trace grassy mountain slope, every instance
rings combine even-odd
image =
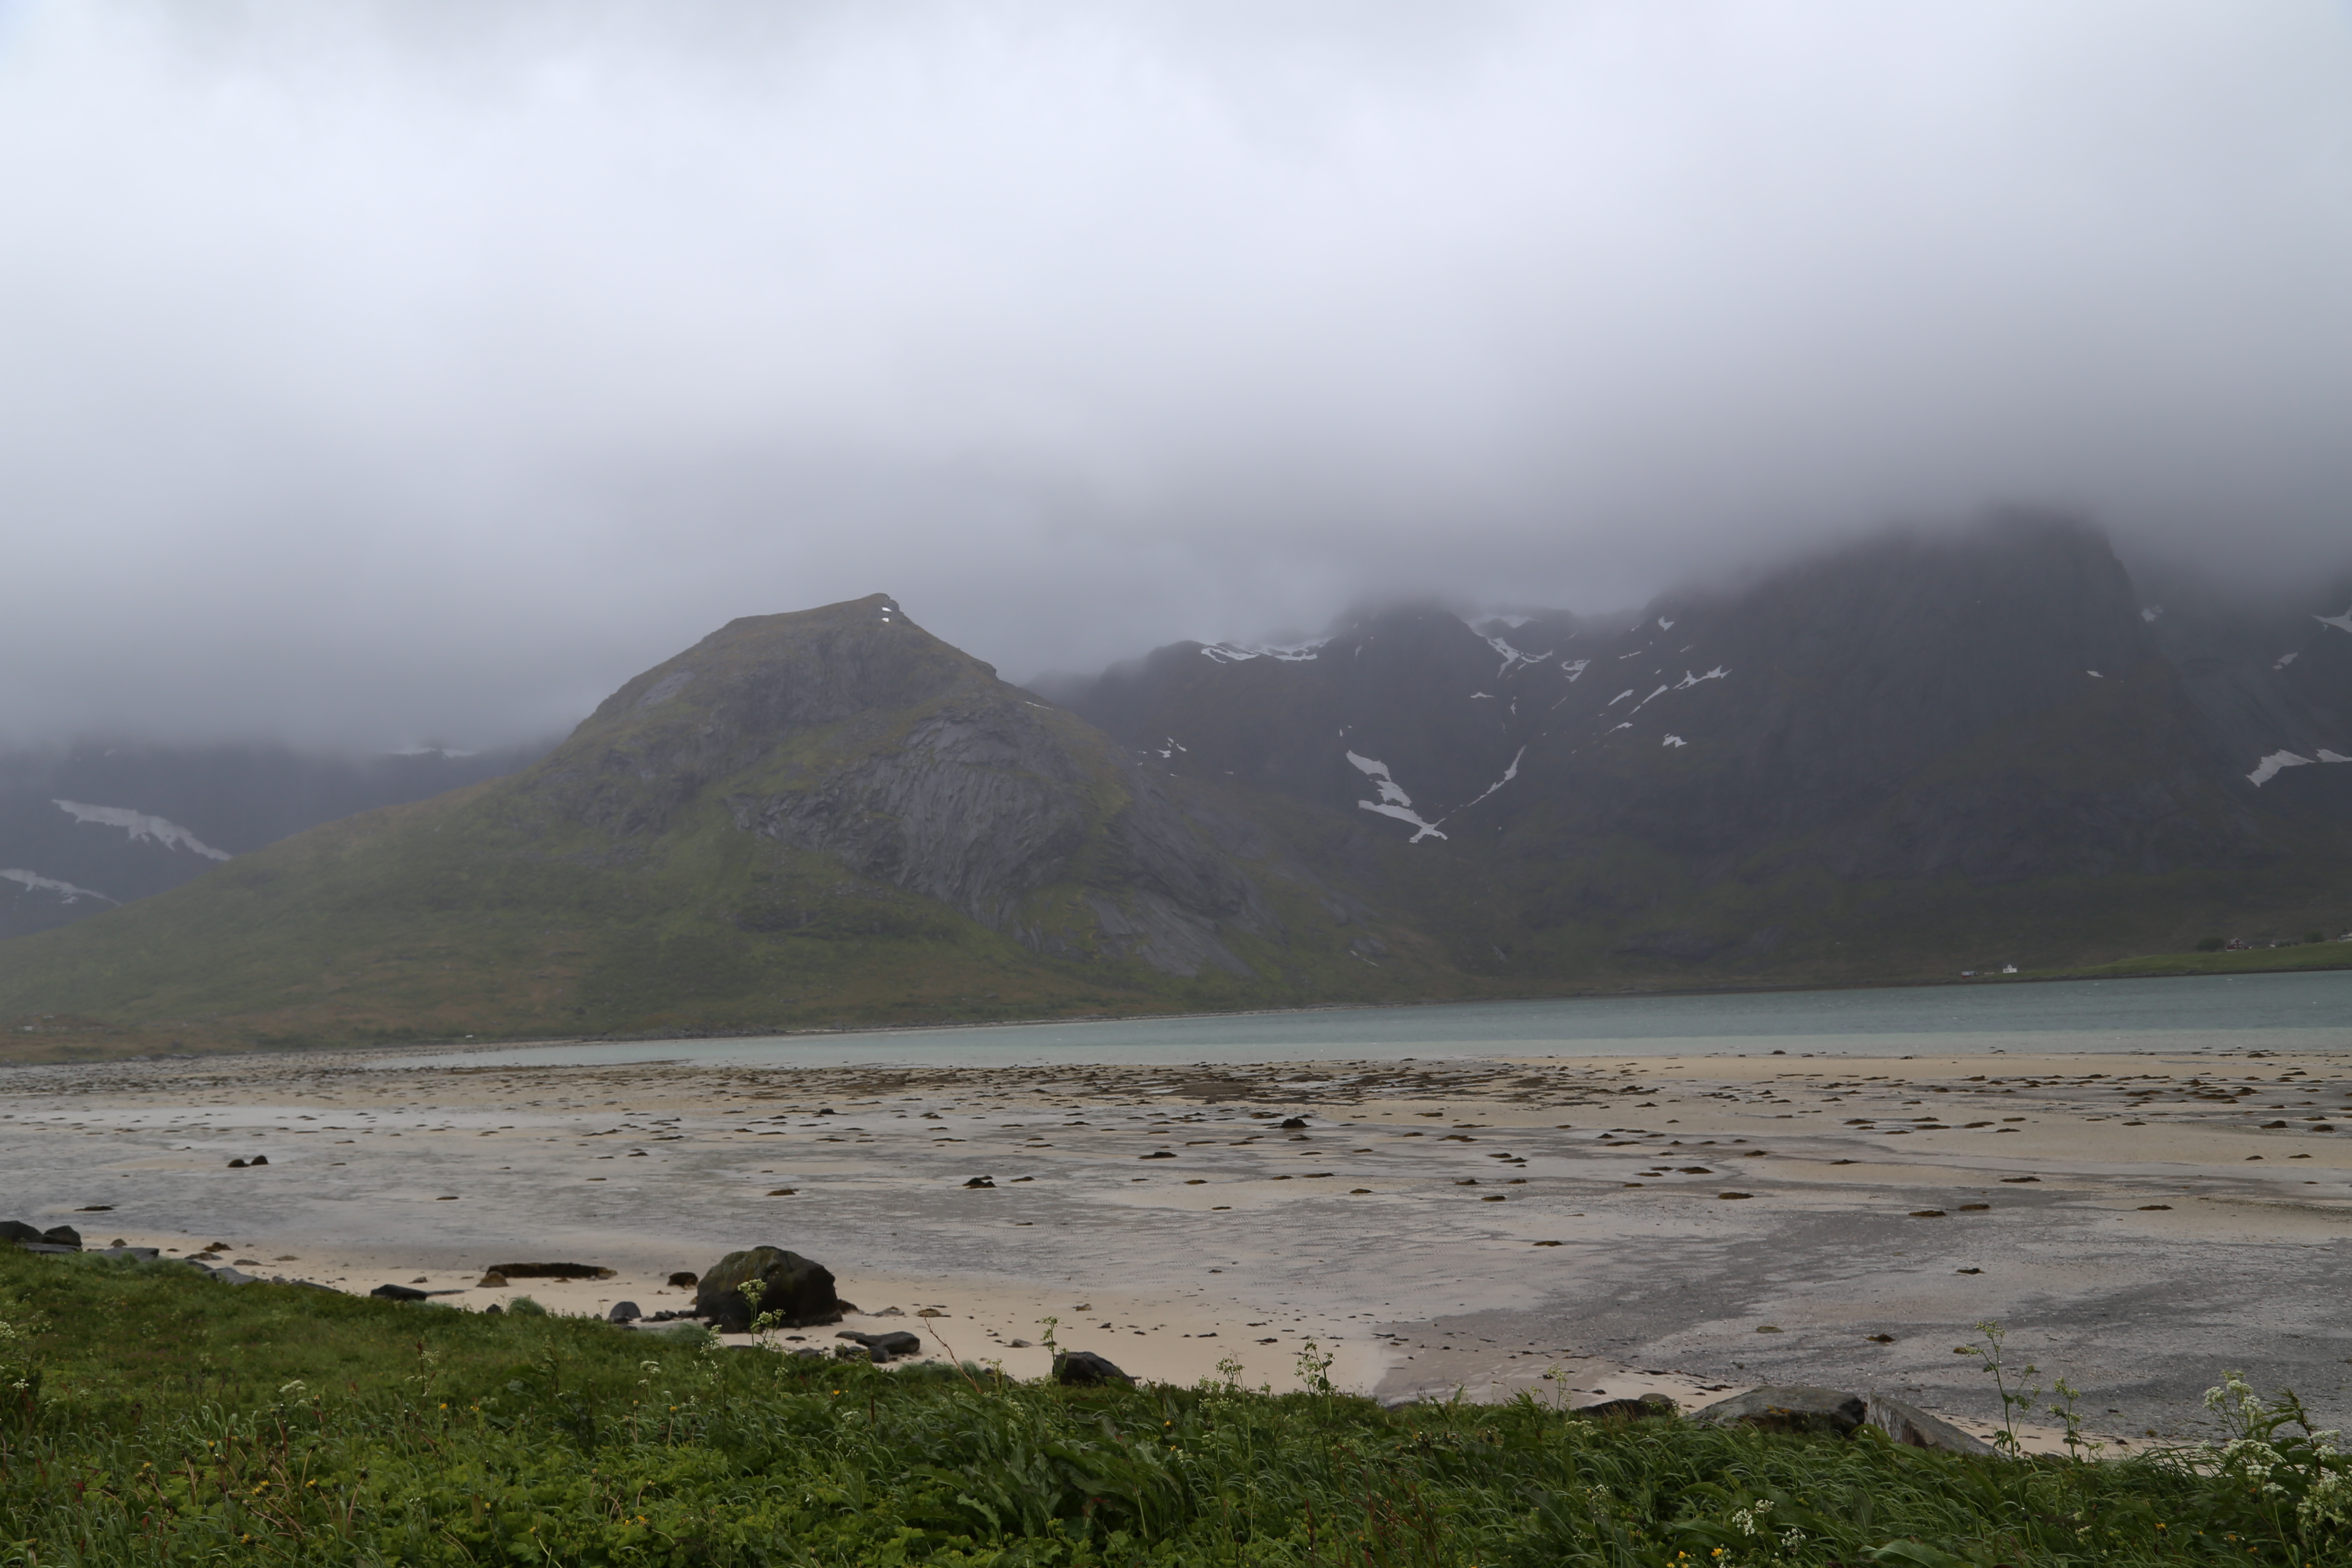
[[[560,749],[520,775],[326,826],[226,865],[193,884],[76,926],[0,943],[0,1010],[17,1050],[141,1050],[589,1033],[661,1033],[1214,1008],[1419,995],[1444,985],[1444,966],[1424,942],[1307,868],[1281,843],[1204,805],[1194,816],[1082,722],[997,680],[987,667],[928,637],[881,598],[737,623],[621,689]]]

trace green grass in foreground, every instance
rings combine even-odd
[[[0,1254],[0,1564],[281,1563],[1637,1564],[1759,1568],[1765,1564],[2329,1563],[2352,1562],[2337,1461],[2325,1447],[2279,1439],[2224,1461],[2184,1452],[2112,1462],[1973,1460],[1857,1440],[1711,1430],[1669,1421],[1599,1425],[1534,1403],[1383,1409],[1344,1394],[1268,1394],[1214,1385],[1082,1391],[1001,1380],[987,1369],[813,1363],[541,1315],[493,1317],[274,1286],[224,1287],[176,1265]]]

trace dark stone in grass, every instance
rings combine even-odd
[[[42,1233],[41,1239],[50,1245],[62,1246],[79,1250],[83,1245],[83,1238],[76,1229],[69,1226],[60,1225]]]
[[[45,1242],[19,1242],[15,1245],[19,1250],[42,1254],[65,1255],[79,1255],[81,1248]]]
[[[1107,1358],[1089,1352],[1075,1351],[1056,1352],[1053,1363],[1053,1376],[1059,1384],[1080,1386],[1116,1383],[1131,1384],[1133,1380]]]
[[[607,1321],[619,1325],[634,1321],[644,1316],[637,1303],[632,1300],[623,1300],[613,1304],[607,1314]]]
[[[369,1292],[371,1297],[386,1300],[404,1301],[418,1301],[429,1299],[429,1293],[413,1287],[388,1283],[375,1288]]]
[[[1895,1443],[1940,1451],[1991,1457],[1997,1452],[1991,1446],[1910,1404],[1882,1395],[1874,1395],[1867,1403],[1866,1424],[1883,1432]]]
[[[844,1344],[834,1347],[833,1354],[835,1360],[862,1363],[888,1360],[887,1355],[878,1355],[864,1345]]]
[[[873,1352],[873,1358],[877,1361],[918,1353],[921,1348],[921,1340],[917,1334],[903,1331],[894,1331],[875,1335],[855,1331],[841,1331],[835,1337],[865,1346]]]
[[[794,1328],[839,1321],[845,1305],[836,1296],[835,1277],[824,1266],[788,1250],[766,1245],[730,1254],[700,1276],[697,1288],[696,1312],[721,1332],[747,1332],[755,1315],[740,1287],[755,1279],[762,1282],[758,1314],[777,1313],[782,1323]]]
[[[1628,1420],[1673,1416],[1678,1408],[1672,1400],[1654,1393],[1636,1397],[1609,1399],[1574,1409],[1571,1414],[1596,1420]]]
[[[1867,1403],[1858,1394],[1822,1387],[1798,1385],[1762,1387],[1706,1407],[1693,1415],[1693,1421],[1724,1426],[1739,1425],[1781,1433],[1814,1433],[1848,1436],[1863,1424],[1867,1415]]]

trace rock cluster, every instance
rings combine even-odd
[[[0,1221],[0,1241],[12,1242],[23,1248],[38,1251],[82,1251],[82,1237],[71,1226],[59,1225],[44,1231],[22,1221]]]

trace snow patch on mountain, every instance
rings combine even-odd
[[[1669,733],[1664,737],[1662,743],[1664,747],[1682,748],[1688,743],[1680,736]]]
[[[2322,747],[2315,754],[2319,762],[2326,763],[2352,763],[2352,756],[2340,755]]]
[[[2332,617],[2325,616],[2314,616],[2321,625],[2333,626],[2352,634],[2352,607],[2348,607],[2343,615]]]
[[[1676,622],[1660,616],[1657,621],[1658,626],[1663,630],[1671,631]]]
[[[1500,778],[1459,809],[1465,809],[1478,804],[1493,795],[1506,784],[1515,780],[1527,748],[1523,745],[1518,750]]]
[[[78,824],[95,824],[125,829],[132,842],[152,839],[165,848],[175,849],[184,845],[200,856],[226,862],[232,856],[202,843],[189,829],[163,818],[127,808],[98,805],[58,799],[52,803],[75,818]]]
[[[2263,757],[2253,771],[2245,776],[2258,788],[2286,768],[2303,765],[2312,765],[2313,760],[2282,750]]]
[[[46,890],[57,893],[69,905],[84,898],[97,899],[111,904],[120,902],[108,896],[62,880],[47,878],[24,868],[0,868],[0,879],[16,882],[29,891]]]
[[[1603,708],[1612,707],[1618,702],[1633,695],[1633,689],[1626,689],[1610,700]]]
[[[1502,637],[1488,637],[1484,639],[1493,650],[1504,657],[1496,673],[1498,678],[1508,673],[1517,665],[1538,666],[1549,660],[1552,656],[1550,650],[1542,655],[1530,655],[1517,649]]]
[[[1299,662],[1315,660],[1331,639],[1324,638],[1290,645],[1244,645],[1229,643],[1204,646],[1202,650],[1203,656],[1217,663],[1233,664],[1264,657],[1283,662]]]
[[[1165,739],[1165,746],[1156,753],[1163,759],[1170,759],[1176,752],[1188,752],[1189,750],[1174,741],[1171,736]]]
[[[1358,801],[1359,807],[1412,824],[1418,829],[1409,843],[1418,843],[1423,837],[1434,837],[1442,840],[1448,837],[1438,830],[1438,825],[1427,821],[1412,809],[1412,798],[1393,779],[1386,763],[1349,751],[1345,754],[1349,763],[1367,775],[1381,797],[1379,801]]]
[[[1572,661],[1564,661],[1560,667],[1561,671],[1569,682],[1573,683],[1589,666],[1591,661],[1587,659],[1579,659]]]
[[[1702,675],[1694,676],[1686,670],[1682,680],[1675,685],[1675,689],[1685,689],[1707,680],[1725,679],[1729,673],[1725,667],[1717,666]]]
[[[2294,663],[2299,656],[2298,651],[2290,651],[2280,657],[2273,664],[2273,669],[2282,669]]]
[[[2164,614],[2164,607],[2159,605],[2142,607],[2139,614],[2145,623],[2153,623]]]

